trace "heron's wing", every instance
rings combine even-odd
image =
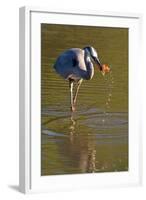
[[[81,70],[82,70],[86,71],[86,67],[84,61],[84,55],[81,49],[73,48],[75,49],[71,49],[65,52],[59,56],[54,66],[54,67],[58,73],[66,79],[70,76],[73,75],[81,78]]]
[[[72,66],[75,67],[79,65],[79,59],[78,61],[77,57],[73,57],[72,60]]]

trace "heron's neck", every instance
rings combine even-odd
[[[85,61],[87,72],[87,79],[92,79],[92,78],[94,74],[94,69],[93,65],[91,61],[91,58],[87,55],[85,55]]]

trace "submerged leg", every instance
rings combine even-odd
[[[73,80],[69,80],[69,84],[70,92],[70,99],[71,107],[71,111],[75,111],[75,109],[73,101]]]
[[[74,107],[76,103],[76,102],[79,89],[81,84],[83,80],[82,79],[78,81],[76,90],[73,100]]]

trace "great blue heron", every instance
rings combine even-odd
[[[83,80],[89,80],[93,78],[94,72],[93,62],[96,63],[100,71],[102,71],[102,66],[100,63],[97,52],[96,51],[93,47],[89,46],[87,47],[82,48],[84,49],[76,48],[72,48],[66,51],[59,56],[56,61],[54,65],[54,67],[57,73],[61,75],[64,79],[69,80],[70,94],[71,107],[71,111],[74,111],[77,98],[77,93],[78,95],[79,88]],[[75,82],[77,83],[77,87],[74,96],[73,93],[73,87]]]

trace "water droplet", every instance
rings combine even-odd
[[[102,119],[103,124],[105,121],[105,119]]]

